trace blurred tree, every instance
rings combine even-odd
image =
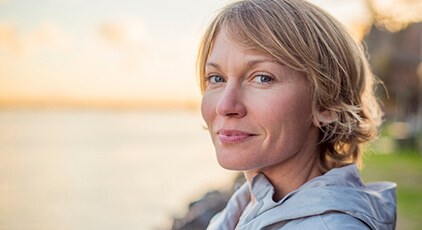
[[[372,26],[370,32],[366,35],[365,40],[367,44],[370,58],[370,62],[374,72],[385,84],[388,91],[389,97],[384,97],[383,101],[385,105],[386,118],[392,121],[402,121],[407,122],[411,136],[409,138],[414,139],[421,132],[422,118],[421,109],[422,101],[422,80],[418,75],[418,67],[422,61],[422,0],[366,0],[367,5],[372,15]],[[380,94],[381,98],[387,94]]]
[[[384,98],[389,113],[390,119],[404,121],[417,112],[417,105],[419,89],[417,70],[420,60],[420,52],[421,46],[420,41],[422,33],[422,23],[416,23],[398,32],[394,33],[380,29],[376,27],[372,27],[371,31],[365,38],[370,56],[370,63],[376,75],[381,78],[387,87],[390,99]]]

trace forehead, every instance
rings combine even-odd
[[[281,62],[265,51],[257,45],[251,44],[241,41],[241,39],[235,37],[229,34],[224,30],[220,30],[216,35],[214,39],[206,61],[206,64],[210,62],[216,62],[223,61],[224,58],[230,56],[230,58],[245,59],[257,59],[255,58],[264,59],[268,61],[276,62],[280,63]]]

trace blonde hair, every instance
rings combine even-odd
[[[349,34],[339,22],[319,8],[305,1],[299,0],[243,0],[229,4],[219,12],[207,28],[201,40],[197,60],[197,70],[200,80],[201,91],[205,89],[204,77],[205,73],[205,64],[212,49],[213,43],[219,31],[223,29],[233,40],[246,47],[264,52],[292,68],[305,74],[311,84],[313,101],[313,118],[320,121],[322,110],[336,118],[331,122],[320,122],[321,137],[320,144],[321,149],[320,164],[321,170],[325,171],[352,163],[361,163],[362,144],[376,137],[378,127],[381,122],[381,113],[373,90],[375,79],[371,72],[366,58],[362,48]]]

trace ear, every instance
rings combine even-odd
[[[313,122],[316,127],[321,127],[325,125],[326,124],[332,123],[338,120],[338,114],[333,111],[324,109],[318,112],[313,115]]]

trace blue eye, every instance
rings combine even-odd
[[[216,75],[212,75],[207,78],[209,80],[207,81],[213,84],[225,82],[224,78],[220,76]]]
[[[264,83],[269,83],[274,80],[272,77],[265,75],[256,75],[255,77],[254,75],[253,81],[256,82],[263,84]]]

